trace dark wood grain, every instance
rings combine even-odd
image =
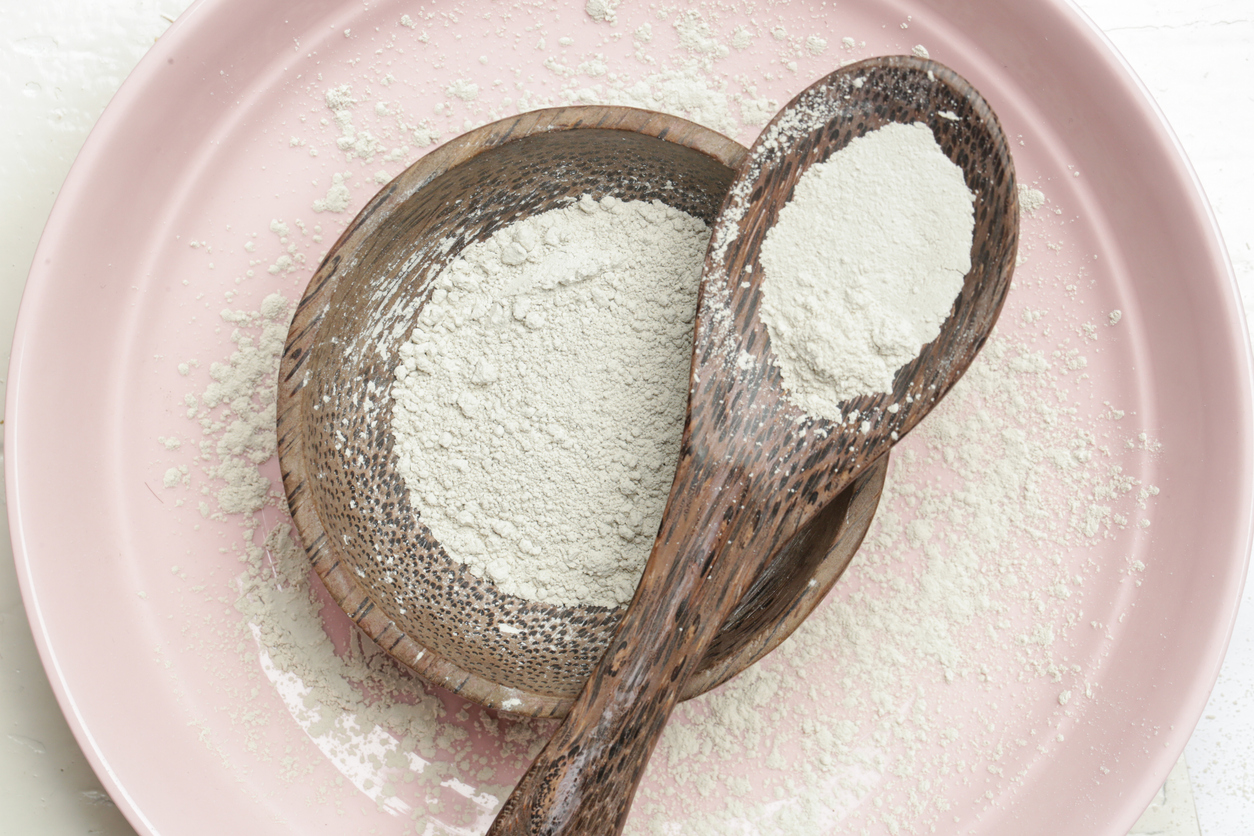
[[[908,56],[859,61],[819,81],[787,106],[753,146],[722,209],[705,267],[695,341],[691,394],[680,463],[659,534],[640,586],[604,657],[556,733],[505,804],[489,832],[490,836],[613,836],[621,831],[637,784],[678,696],[716,640],[716,635],[775,552],[813,525],[853,481],[921,420],[958,379],[984,344],[1004,301],[1014,267],[1018,235],[1017,191],[1009,148],[992,109],[962,78],[937,63]],[[889,122],[928,124],[945,154],[960,167],[975,198],[975,226],[970,271],[939,336],[895,376],[892,392],[863,396],[841,404],[842,415],[858,417],[840,424],[805,415],[787,399],[766,329],[757,317],[763,275],[757,256],[763,238],[805,171],[862,135]]]
[[[557,718],[565,713],[609,644],[626,608],[552,606],[508,595],[449,556],[426,527],[397,470],[391,427],[391,388],[399,353],[441,270],[468,245],[523,217],[557,207],[584,194],[661,201],[713,222],[746,150],[725,137],[679,118],[627,108],[576,107],[531,112],[480,128],[429,154],[381,190],[353,221],[316,272],[298,307],[281,365],[277,423],[282,474],[293,518],[313,567],[339,605],[387,652],[428,680],[483,705],[525,715]],[[754,662],[790,633],[821,599],[851,558],[867,529],[883,483],[882,467],[859,480],[830,517],[779,549],[754,589],[737,608],[680,696],[699,694]]]

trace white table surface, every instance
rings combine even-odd
[[[127,73],[189,1],[179,0],[0,0],[0,344],[5,347],[0,374],[7,368],[9,346],[21,292],[39,236],[61,183],[89,130]],[[1254,310],[1254,87],[1254,0],[1076,0],[1127,60],[1167,116],[1208,195],[1231,256],[1247,312]],[[0,654],[0,834],[133,836],[134,832],[103,791],[60,713],[34,646],[8,549],[7,516],[0,515]],[[1132,833],[1171,836],[1235,836],[1254,831],[1254,588],[1249,587],[1218,684],[1180,765]]]

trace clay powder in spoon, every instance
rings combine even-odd
[[[917,356],[921,348],[937,336],[969,271],[974,223],[973,196],[964,183],[962,170],[945,156],[927,125],[891,123],[852,141],[826,161],[808,168],[765,239],[760,256],[763,270],[761,318],[767,327],[789,397],[807,413],[841,421],[840,403],[856,396],[891,391],[894,372]]]

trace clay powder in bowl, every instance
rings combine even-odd
[[[388,653],[426,679],[483,705],[527,716],[563,716],[607,646],[624,607],[543,603],[507,593],[445,552],[411,499],[394,450],[392,389],[404,347],[441,273],[466,248],[515,223],[581,199],[657,200],[711,224],[746,149],[723,136],[676,117],[626,108],[576,107],[536,111],[482,127],[434,151],[386,186],[357,216],[314,275],[292,322],[280,373],[278,416],[279,452],[290,508],[313,566],[343,610]],[[879,462],[811,526],[778,554],[725,625],[684,696],[694,696],[723,681],[770,651],[810,612],[840,575],[864,535],[879,498],[886,462]]]

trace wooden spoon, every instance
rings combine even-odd
[[[695,338],[689,407],[680,459],[660,531],[639,587],[604,657],[562,723],[501,810],[488,836],[608,836],[621,832],[639,779],[682,689],[722,625],[773,553],[800,533],[859,474],[924,417],[969,366],[994,325],[1008,289],[1016,257],[1018,233],[1017,189],[1007,142],[990,107],[966,81],[940,64],[911,57],[884,57],[852,64],[820,80],[787,105],[757,139],[720,212],[704,268]],[[841,403],[842,425],[804,414],[788,400],[758,311],[763,273],[757,257],[764,238],[803,172],[858,137],[891,122],[927,124],[946,155],[963,170],[966,183],[975,196],[975,225],[970,272],[938,337],[895,374],[892,393],[863,396]]]

